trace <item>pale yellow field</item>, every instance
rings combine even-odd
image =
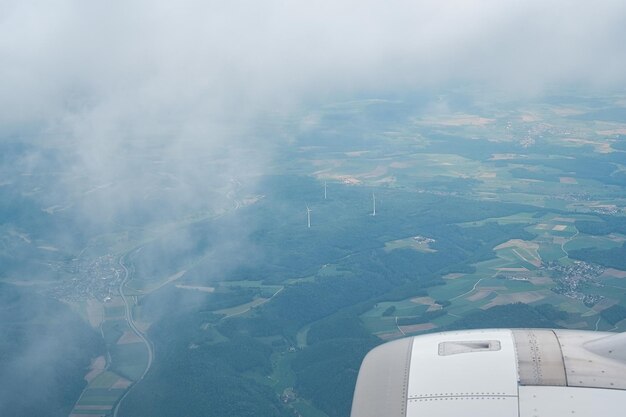
[[[426,305],[430,306],[435,304],[435,300],[430,297],[427,296],[423,297],[417,297],[410,299],[411,302],[422,305]]]
[[[602,130],[596,132],[597,134],[606,136],[621,135],[626,135],[626,128],[616,128],[612,129]]]
[[[540,116],[536,114],[532,113],[523,113],[520,118],[524,122],[537,122],[541,120],[542,120]]]
[[[193,286],[178,284],[174,287],[181,289],[194,290],[211,293],[215,291],[215,287],[197,286]]]
[[[122,335],[118,340],[117,343],[118,345],[136,343],[142,342],[142,341],[133,331],[127,330]]]
[[[393,331],[395,332],[390,332],[376,333],[376,336],[381,339],[385,341],[399,338],[403,336],[403,334],[399,331]]]
[[[559,177],[559,179],[560,183],[569,184],[578,184],[577,180],[575,178],[571,177]]]
[[[548,285],[552,283],[552,281],[550,278],[546,277],[532,277],[528,280],[534,285],[540,286],[543,285]]]
[[[437,327],[435,324],[431,323],[424,323],[422,324],[411,325],[405,326],[400,326],[400,329],[405,333],[410,333],[420,331],[430,330],[433,329]]]
[[[593,306],[593,310],[599,312],[616,304],[620,302],[617,299],[605,298]]]
[[[504,267],[495,269],[499,272],[528,272],[530,271],[526,268],[522,267]]]
[[[87,300],[86,310],[88,318],[90,325],[94,328],[98,328],[102,322],[104,318],[104,309],[102,304],[94,299]]]
[[[466,298],[466,300],[474,302],[477,301],[481,300],[487,297],[494,292],[490,290],[481,289]]]
[[[577,220],[575,218],[563,217],[555,217],[553,220],[557,222],[564,222],[569,223],[573,223]]]
[[[575,138],[566,138],[562,141],[566,142],[581,146],[586,145],[591,145],[594,147],[594,151],[598,153],[609,153],[613,152],[613,150],[610,143],[592,141],[587,139]]]
[[[467,274],[461,273],[451,273],[442,277],[443,279],[452,280],[460,278],[466,275]]]
[[[106,366],[106,360],[104,356],[99,356],[91,362],[89,373],[83,378],[88,382],[90,382],[101,373],[103,372]]]
[[[510,153],[507,153],[503,154],[493,154],[490,160],[498,161],[496,160],[505,160],[516,159],[520,156],[517,154]]]
[[[109,410],[113,407],[110,405],[77,405],[74,409],[79,411],[82,410]],[[72,414],[73,416],[77,414]]]
[[[529,250],[534,250],[539,249],[539,244],[534,242],[529,242],[525,240],[517,239],[512,239],[508,241],[500,244],[493,249],[495,250],[509,248],[521,248]]]
[[[481,307],[481,309],[487,309],[498,305],[509,304],[520,302],[527,304],[539,301],[547,297],[543,291],[533,291],[531,292],[523,292],[508,294],[503,294],[499,295],[489,303]]]
[[[121,377],[110,387],[113,389],[124,389],[129,387],[132,383],[131,381],[125,378]]]
[[[541,264],[541,259],[538,253],[539,244],[529,241],[525,241],[518,239],[513,239],[494,247],[495,251],[507,248],[512,248],[513,252],[521,259],[535,266],[539,267]]]
[[[609,277],[622,278],[626,278],[626,271],[624,271],[612,268],[607,268],[604,272],[601,277]]]
[[[427,124],[439,125],[444,126],[478,126],[482,127],[492,123],[496,120],[493,119],[482,117],[476,115],[458,114],[459,115],[454,115],[447,118],[429,119],[422,120]]]

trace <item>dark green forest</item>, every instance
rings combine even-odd
[[[619,247],[603,250],[593,248],[587,249],[588,248],[570,251],[569,256],[575,259],[598,264],[611,268],[621,269],[622,270],[626,269],[626,243]]]
[[[176,415],[183,409],[187,415],[250,415],[277,416],[291,413],[268,382],[271,355],[291,355],[290,367],[295,379],[293,390],[331,417],[348,416],[358,368],[364,355],[381,341],[364,328],[358,317],[379,301],[398,300],[426,294],[430,287],[444,284],[440,275],[456,271],[472,271],[470,264],[494,257],[493,247],[512,238],[531,239],[531,235],[519,224],[501,225],[493,222],[462,228],[454,224],[538,209],[514,204],[475,201],[389,189],[377,190],[382,205],[376,218],[368,215],[369,189],[340,187],[329,201],[309,197],[307,203],[316,209],[313,226],[307,230],[301,203],[293,196],[319,192],[319,184],[308,178],[269,177],[265,180],[269,195],[257,206],[240,210],[246,224],[256,225],[251,240],[256,249],[248,262],[230,269],[220,269],[219,276],[212,276],[204,266],[207,253],[233,223],[227,216],[223,224],[201,223],[198,229],[183,234],[193,242],[180,245],[180,236],[167,236],[143,249],[131,259],[139,276],[148,276],[161,269],[170,273],[181,268],[191,258],[169,260],[189,246],[196,249],[186,255],[200,260],[182,282],[209,283],[218,280],[261,280],[265,283],[286,286],[272,301],[239,316],[223,318],[211,312],[260,295],[258,289],[238,288],[207,294],[186,295],[170,287],[165,287],[140,301],[146,314],[159,319],[151,328],[149,336],[155,341],[156,361],[153,369],[126,399],[121,410],[135,416]],[[454,323],[455,328],[519,326],[557,327],[553,320],[556,313],[522,305],[495,307]],[[431,246],[437,252],[425,253],[409,249],[384,250],[384,242],[422,234],[436,240]],[[446,301],[441,299],[442,310],[404,319],[408,324],[423,323],[446,313]],[[309,325],[305,346],[295,349],[296,334]],[[326,263],[335,266],[330,273],[323,270]],[[175,255],[164,255],[171,246]]]

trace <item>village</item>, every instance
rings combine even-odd
[[[117,293],[120,284],[123,277],[123,270],[113,255],[108,254],[95,258],[77,258],[73,259],[63,268],[66,278],[61,280],[49,291],[49,295],[60,300],[71,302],[93,299],[103,302],[109,301],[112,295]]]

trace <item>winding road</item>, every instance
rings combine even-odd
[[[468,295],[474,291],[475,291],[480,282],[485,279],[484,277],[482,278],[480,278],[474,285],[472,289],[464,293],[454,297],[449,300],[452,301],[462,297]]]
[[[125,305],[125,318],[129,326],[132,330],[141,340],[146,346],[148,354],[148,360],[147,365],[143,373],[139,379],[133,383],[119,400],[114,408],[113,417],[118,417],[118,413],[120,405],[135,385],[144,379],[152,364],[154,355],[152,343],[147,338],[144,333],[137,328],[132,316],[132,308],[130,303],[124,292],[124,288],[130,277],[129,272],[123,261],[124,259],[124,255],[122,255],[119,260],[119,265],[123,268],[125,276],[119,287],[119,293]]]

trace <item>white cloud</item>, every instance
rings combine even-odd
[[[271,0],[262,2],[161,1],[107,2],[58,1],[9,2],[0,9],[0,36],[2,105],[4,117],[28,119],[28,115],[57,116],[56,111],[76,111],[104,101],[134,103],[142,111],[180,114],[183,118],[200,105],[225,118],[243,110],[314,95],[374,88],[412,88],[463,81],[494,83],[500,89],[522,84],[539,88],[558,83],[573,83],[585,86],[622,85],[625,75],[626,4],[618,1],[589,2],[583,1],[408,1],[382,2],[378,1],[308,2]]]
[[[209,154],[243,143],[262,148],[265,140],[255,140],[250,121],[265,112],[285,112],[310,99],[322,100],[370,91],[409,91],[424,88],[444,89],[451,84],[473,83],[509,94],[537,93],[562,86],[588,88],[622,88],[626,79],[626,3],[619,1],[446,1],[392,1],[357,0],[308,2],[283,0],[249,1],[123,1],[89,2],[77,0],[50,1],[4,1],[0,6],[0,132],[43,125],[41,139],[50,143],[54,140],[73,145],[80,161],[70,169],[93,178],[142,176],[135,162],[126,158],[129,142],[138,147],[158,144],[173,166],[191,178],[197,174],[187,163],[187,155]],[[232,158],[232,170],[242,165],[262,164],[262,158],[252,161]]]

